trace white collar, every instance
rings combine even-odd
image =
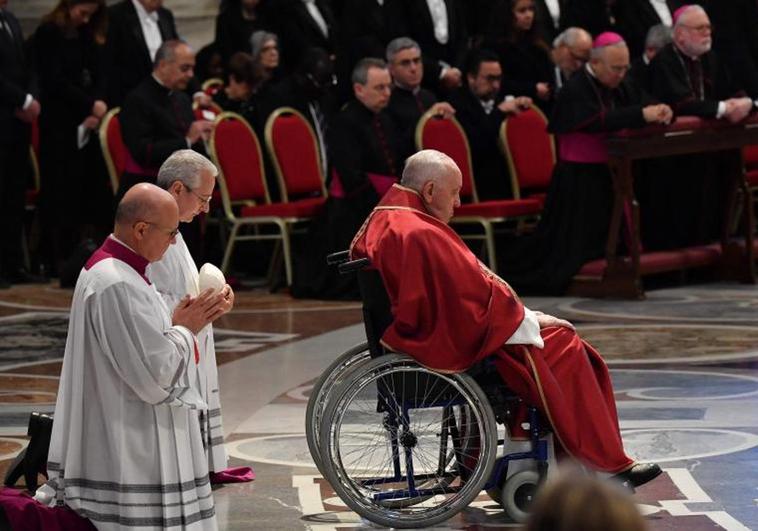
[[[141,21],[142,20],[150,19],[157,23],[159,19],[158,12],[156,11],[149,13],[147,11],[141,3],[137,0],[132,0],[132,3],[134,6]]]

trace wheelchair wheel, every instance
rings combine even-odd
[[[361,516],[379,525],[398,528],[431,526],[448,519],[464,508],[478,495],[491,473],[497,449],[497,430],[493,413],[484,394],[474,380],[464,374],[440,374],[420,366],[408,356],[389,354],[365,363],[353,371],[333,393],[324,413],[320,441],[320,452],[327,479],[343,501]]]
[[[509,477],[505,482],[502,489],[501,502],[506,513],[512,520],[518,523],[524,523],[528,518],[530,506],[536,493],[539,482],[539,474],[533,470],[522,470]]]
[[[305,419],[306,439],[311,456],[320,473],[324,476],[319,446],[319,437],[323,413],[333,391],[348,372],[353,368],[370,359],[370,354],[367,341],[351,348],[340,356],[325,369],[314,385],[307,404]]]

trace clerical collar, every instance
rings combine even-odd
[[[94,252],[85,265],[84,269],[88,270],[101,261],[110,258],[122,261],[131,267],[150,285],[150,282],[146,275],[146,268],[149,263],[147,259],[138,254],[131,248],[111,234],[104,242],[99,249]]]
[[[486,114],[489,115],[493,110],[495,105],[495,101],[494,99],[484,100],[479,99],[479,102],[481,105]]]
[[[592,78],[597,79],[597,77],[589,62],[585,64],[585,68]]]
[[[414,95],[418,95],[421,89],[421,87],[420,86],[410,89],[401,85],[396,82],[393,83],[395,88],[401,90],[408,92]]]
[[[649,65],[651,60],[650,60],[645,52],[643,52],[642,57],[643,62],[645,65]]]
[[[694,62],[694,61],[698,61],[700,60],[700,56],[692,56],[688,54],[683,50],[676,45],[676,43],[673,43],[673,47],[674,49],[680,57],[687,59]]]

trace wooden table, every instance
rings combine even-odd
[[[645,298],[641,279],[644,275],[711,265],[718,266],[722,278],[749,283],[755,283],[752,202],[745,179],[741,147],[758,143],[758,116],[754,115],[736,126],[719,120],[703,120],[693,117],[680,117],[670,126],[650,126],[642,129],[623,131],[608,138],[609,163],[613,180],[614,202],[606,247],[606,258],[587,263],[574,278],[567,292],[572,295],[598,297]],[[634,193],[632,165],[634,160],[708,152],[725,152],[725,177],[730,179],[719,243],[660,252],[641,252],[639,206]],[[738,202],[738,190],[742,191],[742,233],[738,239],[730,238],[729,230]],[[619,235],[625,219],[629,226],[628,256],[618,255]]]

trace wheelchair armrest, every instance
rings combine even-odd
[[[328,265],[339,264],[345,262],[349,259],[349,250],[337,252],[327,255],[326,260]]]
[[[339,264],[338,267],[340,274],[346,274],[354,272],[362,269],[370,264],[370,260],[367,258],[361,258],[355,260],[344,262]]]

